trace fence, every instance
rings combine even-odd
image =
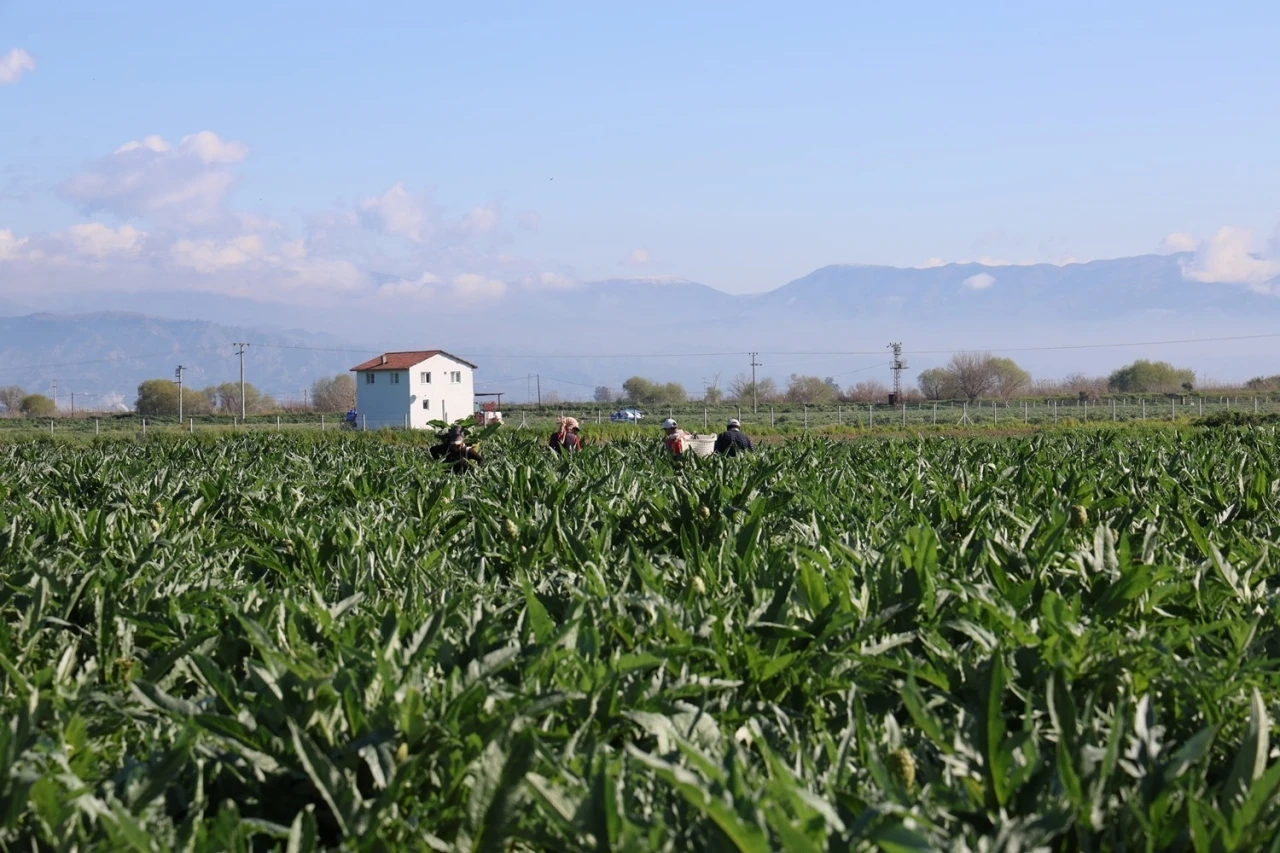
[[[750,406],[689,404],[643,409],[645,417],[638,421],[612,421],[613,409],[578,405],[551,410],[519,409],[504,412],[505,426],[517,429],[550,430],[560,415],[575,416],[587,429],[593,424],[620,424],[641,431],[656,431],[664,418],[674,416],[684,429],[697,433],[720,432],[729,418],[739,418],[745,431],[768,427],[782,430],[832,428],[854,429],[962,425],[1002,426],[1185,420],[1225,412],[1280,414],[1280,399],[1268,396],[1240,397],[1186,397],[1166,398],[1118,397],[1087,401],[1039,400],[1006,402],[914,402],[896,406],[849,403],[812,406],[801,404],[761,404],[754,413]],[[85,434],[114,434],[162,432],[331,430],[348,430],[341,415],[286,414],[245,418],[204,415],[187,419],[126,416],[61,416],[53,418],[0,418],[0,435],[7,431]],[[406,429],[408,417],[375,419],[361,414],[357,430]]]

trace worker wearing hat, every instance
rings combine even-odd
[[[580,426],[578,421],[572,417],[563,417],[557,420],[557,429],[551,436],[549,440],[549,447],[559,453],[563,453],[567,451],[576,451],[581,449],[581,440],[579,434]]]
[[[662,421],[662,427],[664,431],[664,442],[668,450],[676,457],[682,456],[692,436],[681,429],[676,421],[672,417]]]
[[[717,437],[714,447],[714,452],[721,455],[735,456],[740,452],[745,453],[754,451],[753,445],[749,437],[741,431],[741,425],[739,420],[735,418],[728,419],[726,430]]]

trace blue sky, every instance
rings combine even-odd
[[[909,265],[967,260],[1060,262],[1197,248],[1217,277],[1264,276],[1280,256],[1279,53],[1280,6],[1262,3],[886,4],[513,4],[225,2],[216,5],[139,0],[121,4],[0,0],[0,261],[15,267],[7,278],[51,288],[108,288],[150,280],[209,290],[250,287],[255,294],[295,300],[381,287],[491,295],[516,285],[559,287],[606,277],[673,274],[737,293],[769,289],[831,262]]]

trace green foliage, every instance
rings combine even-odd
[[[1275,375],[1254,377],[1246,382],[1246,387],[1251,390],[1262,391],[1280,391],[1280,374]]]
[[[642,405],[680,404],[686,402],[688,398],[685,390],[680,383],[673,382],[662,384],[653,382],[643,377],[633,376],[623,383],[624,398],[628,401]]]
[[[1280,540],[1280,443],[1275,428],[1068,432],[1013,439],[925,439],[834,443],[814,436],[738,458],[669,463],[653,438],[590,446],[568,460],[546,452],[540,440],[487,432],[485,465],[457,478],[423,453],[432,436],[401,432],[167,437],[75,447],[39,440],[0,446],[0,815],[0,849],[369,850],[1256,850],[1280,836],[1280,769],[1269,736],[1280,696],[1276,542]]]
[[[789,378],[786,394],[786,399],[791,402],[821,405],[834,402],[839,392],[839,386],[833,386],[820,377],[807,375],[792,374]]]
[[[1154,362],[1140,359],[1127,366],[1114,371],[1108,379],[1108,385],[1112,390],[1129,393],[1174,392],[1180,390],[1191,390],[1195,380],[1194,370],[1175,367],[1168,362],[1158,361]]]
[[[54,400],[44,395],[37,394],[23,396],[18,404],[18,411],[25,415],[40,417],[47,417],[55,415],[57,410]]]

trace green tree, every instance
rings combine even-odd
[[[223,414],[237,416],[241,413],[240,392],[240,386],[238,382],[227,382],[219,385],[213,389],[216,395],[216,410]],[[246,414],[265,414],[276,410],[276,403],[272,397],[263,394],[250,383],[246,383],[244,390]]]
[[[55,402],[47,396],[39,394],[32,394],[22,398],[18,406],[19,411],[28,416],[47,417],[55,415],[57,410]]]
[[[646,405],[671,404],[687,402],[687,393],[680,383],[672,382],[664,384],[660,384],[639,376],[634,376],[623,382],[623,390],[626,399],[635,403]]]
[[[791,402],[820,405],[830,403],[834,401],[836,394],[832,387],[820,377],[792,374],[789,379],[786,395],[786,399]]]
[[[952,396],[950,384],[952,379],[951,375],[945,368],[936,367],[923,370],[917,377],[917,385],[926,398],[932,400],[937,400]]]
[[[1184,383],[1194,383],[1195,375],[1193,370],[1185,368],[1178,368],[1167,362],[1159,361],[1138,360],[1115,371],[1108,378],[1108,385],[1112,390],[1129,393],[1150,393],[1175,392],[1182,387]]]
[[[1007,402],[1031,382],[1031,375],[1009,358],[991,358],[988,362],[988,367],[993,373],[993,390],[1002,401]]]
[[[167,379],[153,379],[142,382],[138,387],[138,394],[135,403],[135,408],[138,414],[145,416],[176,416],[178,409],[178,388],[176,383]]]
[[[610,387],[601,385],[594,388],[593,400],[598,403],[611,403],[616,399],[615,392]]]
[[[323,412],[344,412],[354,407],[356,402],[356,387],[354,379],[348,374],[338,374],[331,378],[322,378],[315,381],[311,389],[311,402],[314,409]]]

